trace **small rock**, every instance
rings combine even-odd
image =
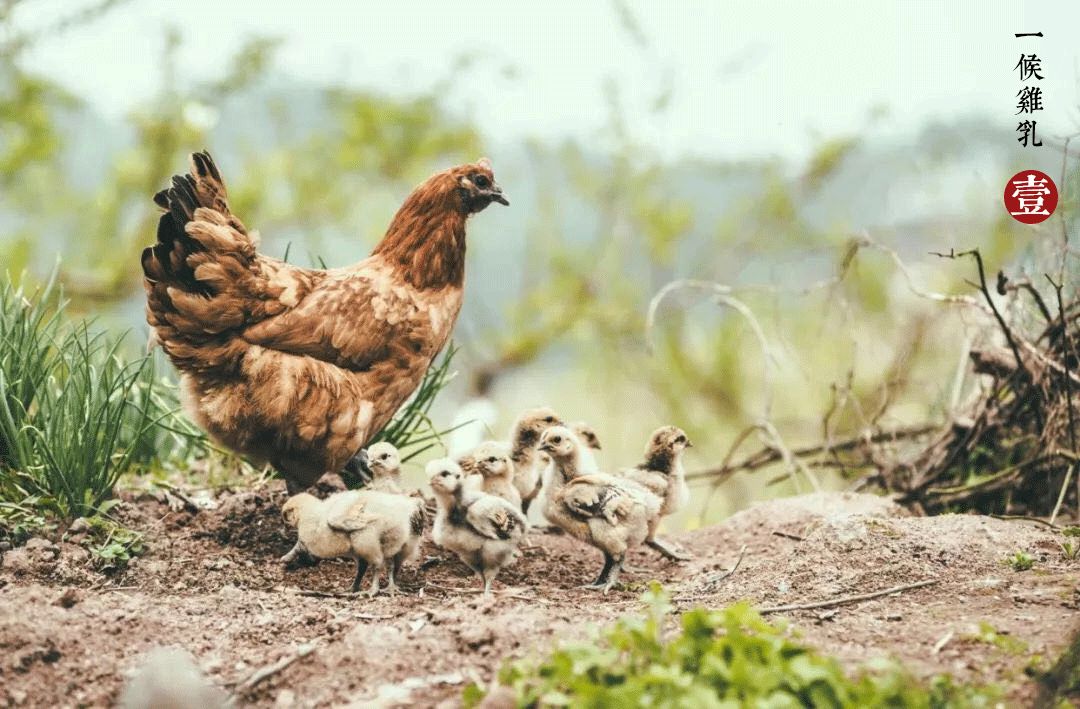
[[[28,698],[28,694],[24,690],[13,689],[8,692],[11,703],[17,706],[25,704]]]
[[[899,613],[893,613],[886,615],[885,619],[888,621],[900,621],[903,619],[903,615]]]
[[[283,709],[295,706],[296,702],[296,693],[289,689],[284,689],[276,695],[274,706],[279,707]]]
[[[15,574],[24,574],[30,572],[33,567],[33,563],[30,552],[23,548],[19,548],[5,552],[2,558],[2,565],[0,568]]]
[[[53,605],[66,609],[73,607],[77,603],[81,600],[81,595],[76,588],[68,588],[53,601]]]
[[[481,624],[479,624],[463,629],[460,633],[460,638],[463,643],[471,649],[475,650],[483,646],[491,644],[494,640],[494,633],[492,628]]]
[[[39,537],[33,537],[28,540],[25,545],[25,549],[34,552],[41,552],[50,554],[54,556],[58,556],[60,551],[56,544],[46,539]]]
[[[219,556],[219,557],[204,559],[203,564],[204,568],[211,570],[221,570],[230,566],[232,562],[227,558]]]
[[[90,526],[87,520],[83,517],[80,517],[72,522],[68,529],[68,534],[82,534],[90,531]]]

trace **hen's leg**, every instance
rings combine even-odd
[[[357,571],[351,589],[351,593],[356,593],[359,591],[362,579],[367,570],[368,562],[361,558],[357,558]],[[377,581],[377,571],[375,574]]]

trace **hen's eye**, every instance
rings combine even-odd
[[[486,188],[490,186],[490,181],[485,175],[479,174],[474,176],[473,181],[476,186],[480,188]]]

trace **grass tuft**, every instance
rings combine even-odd
[[[9,280],[0,288],[0,502],[51,511],[65,518],[94,515],[112,495],[117,480],[124,472],[151,464],[161,448],[161,437],[180,430],[175,422],[175,395],[155,378],[154,359],[145,355],[127,362],[121,354],[123,338],[92,332],[88,323],[67,324],[63,317],[65,304],[51,280],[29,297]]]

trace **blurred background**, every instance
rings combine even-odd
[[[1041,278],[1040,265],[1060,243],[1059,219],[1028,227],[1012,220],[1001,205],[1005,181],[1020,169],[1036,168],[1063,179],[1063,214],[1075,200],[1078,172],[1064,157],[1065,139],[1080,130],[1080,49],[1061,29],[1080,25],[1076,2],[1013,3],[829,2],[794,7],[789,3],[652,2],[493,4],[307,2],[302,9],[278,10],[264,3],[0,0],[0,263],[11,278],[44,279],[59,262],[59,280],[76,313],[117,331],[127,329],[133,353],[146,338],[138,252],[153,240],[156,211],[150,199],[195,149],[210,149],[225,174],[236,214],[262,234],[262,250],[305,265],[345,265],[368,254],[409,189],[435,170],[488,155],[512,207],[488,210],[471,223],[466,305],[455,332],[457,376],[432,409],[437,425],[479,419],[446,440],[455,449],[482,435],[503,434],[519,409],[545,403],[598,429],[607,466],[637,463],[649,431],[669,421],[685,428],[696,443],[686,462],[690,472],[718,466],[737,442],[747,454],[765,442],[793,447],[859,431],[938,421],[965,395],[966,348],[984,336],[984,320],[930,295],[970,294],[971,264],[939,259],[928,252],[980,247],[989,271]],[[683,525],[714,521],[763,497],[810,490],[810,472],[770,483],[780,471],[739,474],[715,487],[703,480]],[[1017,143],[1018,57],[1035,52],[1042,60],[1044,110],[1036,114],[1039,149]],[[816,484],[840,488],[846,481],[820,473]],[[1014,38],[1014,32],[1039,32],[1044,38]]]

